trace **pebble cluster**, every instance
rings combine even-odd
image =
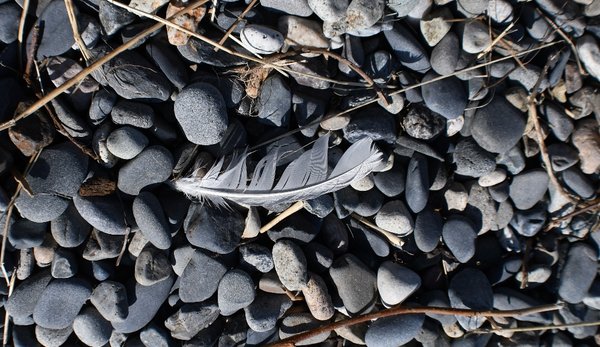
[[[493,319],[425,313],[391,317],[319,334],[301,343],[323,346],[377,346],[592,345],[600,343],[596,325],[538,331],[471,334],[476,329],[525,327],[600,321],[598,186],[600,181],[600,0],[262,0],[246,12],[247,0],[216,0],[173,19],[175,23],[217,42],[236,24],[223,50],[171,27],[157,31],[114,58],[41,109],[0,134],[0,204],[5,278],[0,278],[1,312],[7,314],[6,338],[11,346],[260,346],[336,321],[398,305],[444,307],[477,310],[507,310],[562,303],[559,311]],[[219,157],[271,140],[258,154],[277,146],[289,154],[279,164],[289,163],[325,132],[331,133],[330,167],[350,144],[369,136],[386,155],[388,167],[335,192],[304,203],[304,208],[260,235],[259,228],[288,206],[222,207],[188,198],[173,188],[172,178],[202,173]],[[63,0],[40,0],[28,4],[23,46],[17,41],[23,0],[0,0],[0,123],[31,106],[38,96],[64,84],[86,68]],[[91,64],[155,23],[104,0],[74,0],[74,13]],[[163,17],[173,15],[190,4],[184,1],[130,0],[129,7]],[[29,58],[35,60],[41,77],[33,66],[28,87],[21,73]],[[276,65],[261,65],[230,53],[229,49]]]

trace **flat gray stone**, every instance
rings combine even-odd
[[[54,329],[62,329],[66,328],[72,324],[84,303],[88,300],[92,291],[90,285],[84,280],[77,278],[71,278],[67,279],[55,279],[45,288],[35,306],[33,313],[33,318],[35,323],[45,328]]]

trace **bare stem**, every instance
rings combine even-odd
[[[228,29],[225,33],[222,39],[218,42],[220,44],[218,45],[223,45],[240,22],[251,9],[255,6],[258,1],[259,0],[253,0],[236,19],[234,22]],[[216,53],[219,49],[219,47],[215,47],[214,50]]]
[[[301,201],[297,201],[299,202],[296,202],[284,211],[278,215],[272,220],[261,228],[259,231],[261,233],[267,232],[268,231],[277,224],[293,214],[299,211],[303,208],[305,202]]]
[[[508,317],[519,316],[559,310],[562,306],[560,305],[543,305],[524,309],[510,310],[498,311],[500,310],[479,311],[441,307],[407,307],[397,306],[392,308],[347,319],[331,323],[293,336],[267,345],[271,347],[286,347],[295,346],[295,344],[315,336],[333,331],[333,330],[358,324],[368,322],[372,320],[388,317],[411,314],[430,314],[449,315],[473,317]]]

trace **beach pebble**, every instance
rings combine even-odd
[[[217,293],[218,305],[221,315],[226,316],[230,316],[239,310],[244,308],[251,304],[255,297],[254,283],[251,277],[245,272],[236,268],[226,273],[220,280]]]
[[[195,144],[208,145],[219,143],[222,139],[229,124],[225,102],[222,95],[217,88],[209,84],[202,82],[197,82],[186,87],[179,93],[175,102],[174,110],[177,120],[188,140]]]
[[[495,169],[496,165],[495,161],[492,155],[483,149],[474,141],[470,137],[462,140],[457,144],[453,154],[453,159],[456,165],[456,173],[461,175],[473,177],[481,177],[492,172]]]
[[[475,254],[475,240],[477,236],[472,222],[462,216],[456,215],[449,218],[443,225],[442,236],[445,244],[460,263],[465,263],[471,259]]]
[[[532,207],[543,198],[548,188],[549,180],[547,173],[542,169],[534,169],[519,174],[515,176],[510,184],[510,189],[509,194],[516,208],[522,210],[526,210]]]
[[[430,210],[426,209],[417,214],[415,222],[414,237],[417,247],[424,252],[431,252],[436,248],[440,240],[441,234],[442,236],[443,221],[439,214]],[[466,204],[466,191],[465,193],[465,206]]]
[[[326,283],[319,275],[310,272],[307,284],[302,291],[307,305],[313,317],[318,320],[323,321],[329,320],[334,315],[335,311]]]
[[[585,35],[580,37],[577,41],[577,50],[579,54],[580,58],[586,69],[590,74],[598,80],[600,80],[600,49],[597,41],[593,36],[589,35]]]
[[[406,235],[412,232],[414,225],[413,219],[409,211],[401,200],[395,200],[385,203],[375,217],[375,221],[378,227],[382,228],[395,234],[402,236]]]
[[[170,277],[172,272],[172,270],[167,255],[162,251],[157,249],[151,245],[147,245],[140,253],[136,259],[134,269],[134,275],[136,282],[142,285],[149,286],[162,281]]]
[[[186,304],[165,320],[165,326],[170,332],[171,336],[179,340],[189,341],[201,331],[211,325],[219,316],[219,308],[215,302],[211,300],[200,303]]]
[[[427,204],[429,196],[429,181],[427,160],[425,156],[416,153],[411,159],[408,165],[407,174],[407,178],[405,187],[405,195],[408,205],[412,212],[417,213],[423,210]]]
[[[227,254],[235,250],[239,244],[244,230],[244,218],[239,212],[231,210],[229,214],[223,214],[220,208],[207,204],[191,204],[183,226],[187,240],[193,245],[219,254]]]
[[[303,17],[307,17],[313,14],[313,12],[309,5],[307,0],[291,0],[293,1],[285,0],[261,0],[261,6],[270,9],[283,12],[291,15]]]
[[[377,320],[370,325],[365,335],[365,342],[367,346],[394,347],[403,345],[409,342],[416,337],[421,331],[425,319],[424,315],[416,314],[411,315],[404,315],[393,317],[382,318]],[[403,329],[394,329],[399,326]]]
[[[418,290],[421,284],[421,279],[418,274],[406,267],[390,261],[386,261],[381,264],[377,273],[377,287],[383,303],[388,306],[393,306],[401,303],[407,299],[411,294]]]
[[[402,120],[403,127],[407,134],[416,139],[428,140],[433,138],[442,132],[445,126],[445,119],[438,114],[433,112],[428,108],[418,104],[415,104],[408,112],[406,116]]]
[[[164,147],[159,145],[154,145],[146,148],[138,155],[120,168],[118,176],[117,187],[123,192],[130,195],[138,195],[141,190],[147,186],[158,183],[161,183],[168,179],[174,166],[174,162],[172,154]]]
[[[338,293],[347,311],[352,314],[357,314],[370,306],[376,295],[376,275],[362,262],[352,254],[346,254],[336,259],[329,270],[329,274],[334,283]]]
[[[274,266],[273,261],[271,250],[267,247],[258,244],[252,243],[248,243],[250,244],[243,245],[239,247],[240,259],[241,264],[258,271],[264,273],[266,273],[272,270]]]
[[[130,126],[124,126],[111,132],[107,139],[107,148],[113,155],[119,158],[128,160],[133,158],[136,156],[148,145],[149,141],[147,137],[140,131]]]
[[[416,72],[423,73],[431,68],[428,55],[424,48],[419,42],[404,26],[397,24],[392,30],[384,31],[384,34],[394,53],[399,62],[406,67]]]
[[[40,40],[36,56],[38,61],[45,58],[60,55],[68,51],[74,43],[74,38],[68,17],[65,3],[59,0],[53,0],[48,3],[39,17],[38,22],[43,24],[44,29],[41,33]],[[77,7],[74,10],[76,17],[78,14]],[[31,34],[26,41],[31,42]]]
[[[138,102],[123,100],[115,104],[111,111],[111,119],[115,124],[124,125],[129,125],[140,128],[147,129],[153,127],[155,115],[153,108],[148,105]]]
[[[152,193],[144,191],[139,194],[134,200],[132,208],[134,217],[142,235],[147,240],[159,249],[169,249],[171,245],[171,237],[168,223],[158,198]]]
[[[504,153],[513,147],[521,138],[525,129],[525,119],[519,111],[511,105],[502,97],[495,97],[491,102],[482,108],[478,109],[472,122],[471,126],[471,130],[473,138],[483,149],[493,153]],[[497,114],[503,114],[503,117],[497,117]]]
[[[448,291],[448,296],[450,300],[451,307],[456,308],[478,310],[490,310],[493,306],[493,294],[491,286],[485,274],[479,270],[472,268],[465,268],[454,275],[451,280]],[[456,316],[457,320],[461,327],[468,331],[479,328],[486,320],[481,317],[468,317]]]
[[[422,95],[426,105],[433,111],[441,115],[447,119],[452,119],[456,118],[462,114],[467,104],[467,97],[465,89],[460,81],[455,77],[451,77],[431,83],[430,81],[435,78],[440,76],[435,73],[431,72],[424,77],[422,82],[430,82],[422,86],[421,89]]]
[[[136,283],[130,295],[137,299],[130,303],[128,310],[129,312],[125,320],[118,322],[112,322],[115,331],[126,334],[138,331],[149,323],[154,317],[160,308],[167,299],[174,281],[173,276],[149,286],[144,286]]]
[[[44,289],[35,305],[33,312],[33,319],[35,323],[45,328],[54,329],[64,329],[72,324],[81,308],[92,292],[89,284],[84,280],[77,278],[71,278],[67,279],[55,279]]]
[[[566,262],[560,274],[560,279],[558,291],[559,296],[568,303],[578,303],[582,301],[596,276],[597,251],[584,243],[574,243],[569,250]]]
[[[210,255],[199,250],[195,250],[192,255],[179,279],[179,296],[183,302],[201,302],[211,297],[217,290],[219,282],[222,277],[227,271],[224,265],[217,259],[213,259]]]
[[[464,28],[462,34],[462,47],[465,52],[473,54],[479,53],[491,45],[492,40],[488,32],[488,27],[483,23],[474,19],[473,21],[468,21],[464,24]]]
[[[262,293],[257,295],[253,303],[244,309],[246,320],[249,328],[257,332],[266,332],[276,327],[277,321],[292,305],[292,301],[285,295]]]
[[[420,25],[420,30],[424,38],[430,47],[435,47],[451,29],[452,23],[447,20],[452,19],[452,14],[448,8],[441,8],[440,10],[431,12],[421,19],[419,23]]]
[[[90,301],[96,308],[101,315],[107,320],[113,322],[123,321],[128,316],[128,302],[126,289],[123,284],[113,281],[105,281],[98,284],[91,294]]]
[[[121,204],[117,196],[113,194],[105,196],[101,196],[83,197],[78,194],[73,199],[74,206],[81,217],[90,225],[102,232],[113,235],[123,235],[127,232]],[[77,243],[84,235],[78,235]]]
[[[302,250],[294,242],[287,240],[280,240],[275,243],[272,250],[273,254],[273,262],[278,276],[282,284],[289,290],[301,290],[305,287],[308,280],[308,274],[306,258]]]
[[[284,41],[283,35],[279,32],[271,28],[265,26],[253,24],[248,24],[241,30],[240,37],[242,42],[246,48],[256,53],[266,55],[275,53],[279,51],[283,45]]]
[[[82,311],[75,319],[73,323],[73,330],[77,337],[84,343],[89,346],[96,347],[104,346],[109,340],[113,329],[110,323],[102,317],[96,309],[92,307],[85,307]]]
[[[107,35],[111,36],[118,32],[122,28],[131,23],[135,20],[136,16],[132,13],[124,9],[110,3],[106,0],[99,0],[99,19],[102,26]]]

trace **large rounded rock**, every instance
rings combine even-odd
[[[117,186],[124,193],[132,195],[138,195],[143,188],[149,185],[164,182],[169,177],[174,166],[174,160],[172,155],[165,147],[158,145],[148,147],[132,160],[123,165],[119,171]]]
[[[72,324],[84,303],[90,296],[92,291],[90,285],[84,280],[77,278],[70,278],[68,279],[58,279],[54,280],[45,288],[35,306],[33,313],[33,319],[35,323],[45,328],[54,329],[62,329],[66,328]]]
[[[527,210],[531,208],[543,198],[548,188],[549,178],[546,172],[542,169],[534,169],[514,176],[509,188],[509,194],[516,208],[522,210]]]
[[[195,250],[192,255],[180,278],[179,287],[179,295],[182,301],[187,303],[194,302],[201,302],[211,297],[217,290],[219,282],[227,270],[221,262],[198,250]]]
[[[104,346],[109,340],[113,329],[110,323],[102,317],[102,316],[94,307],[85,307],[82,311],[75,319],[73,323],[73,330],[79,339],[85,344],[89,346],[96,347]]]
[[[211,145],[219,143],[222,139],[227,129],[229,123],[227,113],[226,105],[222,95],[217,88],[207,83],[198,82],[185,87],[178,95],[174,107],[175,115],[187,139],[191,142],[200,145]]]
[[[218,306],[220,311],[223,316],[228,316],[232,315],[239,310],[244,308],[251,304],[255,297],[254,283],[249,275],[242,270],[234,269],[225,274],[221,280],[218,287]]]
[[[347,311],[352,314],[359,313],[369,307],[376,298],[376,276],[367,266],[352,254],[346,254],[335,260],[330,269],[329,273],[334,283],[340,297]]]
[[[491,286],[486,276],[480,270],[469,268],[465,268],[459,272],[451,279],[448,292],[448,297],[453,308],[477,310],[488,310],[492,309],[493,303],[493,294]],[[475,317],[457,316],[457,320],[462,327],[467,330],[471,330],[479,328],[486,320],[484,317]]]
[[[576,243],[569,249],[567,260],[561,272],[560,277],[559,289],[558,293],[563,300],[570,303],[578,303],[582,301],[596,276],[597,260],[597,251],[583,243]]]
[[[452,77],[433,82],[430,81],[440,76],[433,72],[430,72],[424,77],[422,82],[430,82],[422,86],[421,89],[423,98],[428,108],[448,119],[452,119],[456,118],[462,114],[467,104],[467,95],[464,86],[458,78]]]
[[[482,148],[490,152],[497,153],[504,153],[513,147],[521,138],[525,129],[526,122],[520,111],[512,106],[504,97],[496,97],[488,104],[477,111],[471,125],[471,132],[474,139]]]
[[[22,192],[17,199],[15,204],[21,216],[37,223],[48,222],[60,216],[67,208],[69,204],[69,197],[75,196],[88,171],[88,158],[74,145],[70,143],[63,143],[45,149],[25,178],[34,196]]]

